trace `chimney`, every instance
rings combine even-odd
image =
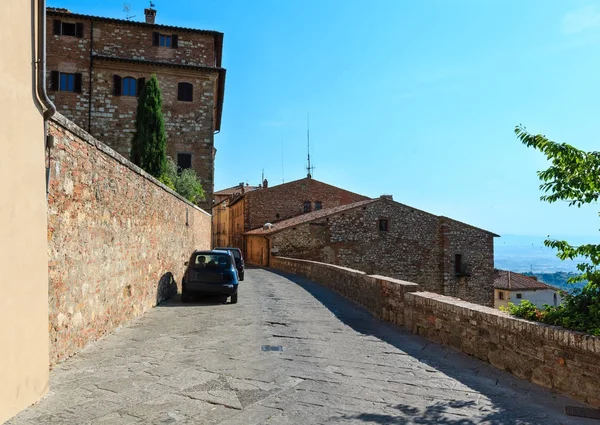
[[[239,187],[241,191],[242,194],[246,193],[245,192],[244,184],[242,181],[240,184],[239,182]]]
[[[384,194],[379,197],[382,199],[393,200],[393,195],[389,194]]]
[[[269,180],[265,179],[263,181],[263,188],[266,189],[268,188],[268,181]]]
[[[144,11],[145,15],[146,23],[150,24],[154,24],[157,11],[155,9],[149,8],[145,8]]]

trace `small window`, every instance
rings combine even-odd
[[[462,274],[463,272],[463,267],[462,254],[455,254],[455,273],[458,274]]]
[[[170,35],[166,35],[160,34],[159,39],[159,46],[167,47],[171,47],[171,37]]]
[[[193,100],[193,85],[190,83],[184,82],[180,82],[182,83],[178,83],[178,101],[192,102]]]
[[[127,77],[123,79],[122,87],[122,95],[125,96],[137,96],[137,80],[131,77]]]
[[[74,91],[75,75],[76,74],[64,73],[60,73],[60,81],[59,90],[62,91]]]
[[[521,293],[517,293],[516,296],[517,299],[522,299],[522,294]]]
[[[379,220],[379,231],[382,232],[387,232],[389,228],[389,224],[387,219],[382,219],[384,218],[380,219]]]
[[[279,219],[280,218],[280,214],[278,213],[276,213],[276,219]]]
[[[322,208],[322,202],[320,201],[315,201],[314,205],[314,209],[317,210],[321,210]]]
[[[54,35],[63,36],[72,36],[80,38],[84,37],[83,36],[83,23],[75,23],[63,22],[59,20],[54,20]]]
[[[504,300],[504,293],[501,291],[499,291],[498,294],[498,299],[500,300]]]
[[[177,156],[177,164],[179,169],[182,170],[188,169],[192,168],[192,155],[189,153],[178,153]]]
[[[309,201],[304,201],[304,205],[303,209],[304,213],[312,212],[311,211],[311,202]]]

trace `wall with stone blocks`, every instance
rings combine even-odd
[[[276,269],[306,277],[335,291],[367,309],[378,318],[403,326],[412,332],[475,357],[516,376],[584,401],[595,407],[600,407],[600,338],[573,331],[515,318],[495,309],[474,304],[454,298],[428,292],[418,292],[419,285],[380,276],[370,276],[362,272],[332,265],[310,261],[278,257],[273,257],[270,264]]]
[[[93,138],[58,113],[49,123],[49,134],[53,136],[55,145],[49,152],[47,159],[50,169],[48,204],[49,300],[50,362],[54,364],[76,353],[86,345],[126,322],[138,316],[175,293],[184,271],[184,263],[195,249],[210,249],[211,216],[187,201],[105,145]]]

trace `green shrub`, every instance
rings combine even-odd
[[[516,317],[562,327],[586,333],[593,335],[600,336],[600,288],[594,285],[589,284],[581,290],[577,290],[572,294],[568,294],[564,296],[563,303],[557,307],[546,305],[540,309],[529,301],[524,300],[518,305],[509,303],[508,307],[502,307],[501,309]]]
[[[197,203],[206,198],[201,183],[194,170],[190,169],[180,170],[173,160],[169,158],[166,165],[164,174],[159,179],[162,183],[174,190],[189,201],[193,203]]]

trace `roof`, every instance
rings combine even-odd
[[[381,199],[368,199],[370,200],[361,201],[336,207],[314,211],[309,213],[302,214],[289,219],[283,220],[275,224],[270,228],[260,228],[244,233],[247,235],[270,235],[289,228],[340,213],[345,211],[350,210],[372,203],[379,201]]]
[[[203,34],[216,36],[218,45],[222,43],[222,39],[223,33],[217,31],[197,29],[192,28],[148,23],[144,22],[121,19],[74,13],[70,12],[68,9],[60,8],[54,8],[48,7],[46,10],[48,16],[58,16],[77,19],[84,19],[98,21],[118,23],[125,25],[139,26],[143,27],[159,29],[166,29]]]
[[[550,289],[555,290],[557,289],[539,281],[534,277],[527,276],[509,271],[496,269],[494,273],[494,289],[510,290],[520,290],[524,291],[531,290],[537,290]]]
[[[236,193],[241,193],[241,189],[239,185],[220,190],[213,193],[213,195],[232,195]],[[258,186],[250,186],[246,185],[248,186],[244,186],[244,191],[250,191],[258,189]]]

